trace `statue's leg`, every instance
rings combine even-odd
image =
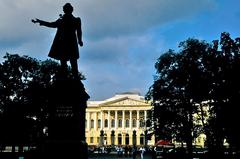
[[[61,72],[64,77],[67,73],[67,60],[60,60],[61,66]]]
[[[77,59],[70,59],[70,62],[72,69],[73,76],[76,78],[78,78],[78,68]]]

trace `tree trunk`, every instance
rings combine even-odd
[[[187,125],[186,130],[187,128],[186,132],[186,136],[187,152],[187,157],[188,159],[192,159],[193,146],[192,141],[193,143],[193,138],[192,134],[193,130],[193,119],[192,104],[189,104],[188,120],[187,123],[188,121]]]
[[[187,133],[186,143],[187,147],[187,157],[188,159],[192,159],[193,146],[192,141],[193,141],[192,130],[190,125],[192,125],[192,123],[189,123],[189,128],[188,126],[187,130],[188,128]]]

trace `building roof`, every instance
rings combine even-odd
[[[112,97],[104,100],[102,101],[88,101],[87,105],[89,106],[87,107],[96,107],[103,104],[108,103],[115,102],[113,101],[118,101],[126,99],[131,99],[137,101],[145,101],[143,96],[140,95],[140,93],[134,92],[126,92],[122,93],[116,93],[115,96]]]

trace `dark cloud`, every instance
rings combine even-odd
[[[200,1],[186,0],[94,0],[70,0],[74,7],[74,15],[82,17],[82,23],[84,46],[80,51],[79,69],[87,76],[86,87],[90,94],[92,100],[99,99],[103,99],[111,96],[117,92],[123,92],[133,90],[138,90],[144,95],[148,87],[149,81],[152,81],[153,66],[155,61],[159,54],[159,50],[164,49],[164,39],[157,37],[156,32],[152,31],[155,28],[178,19],[183,19],[203,11],[207,11],[215,7],[215,0],[202,0]],[[62,6],[67,2],[64,0],[0,0],[0,9],[2,14],[0,14],[0,56],[6,52],[26,54],[41,59],[46,59],[52,41],[56,31],[55,29],[45,28],[31,23],[31,18],[38,18],[49,21],[53,21],[57,19],[62,12]]]
[[[120,36],[132,34],[140,34],[144,32],[148,29],[157,25],[160,25],[177,19],[182,18],[193,15],[199,12],[199,11],[212,9],[214,6],[213,0],[202,0],[197,2],[190,0],[167,0],[153,0],[149,1],[143,0],[125,0],[121,1],[111,0],[105,0],[97,1],[89,0],[81,5],[82,14],[84,18],[86,31],[91,39],[100,38],[108,36]]]
[[[82,0],[78,1],[72,1],[74,8],[74,15],[82,17],[84,33],[86,37],[92,39],[109,37],[110,36],[114,36],[114,37],[132,34],[140,34],[152,27],[163,24],[170,21],[192,15],[203,10],[208,10],[214,7],[214,0],[202,0],[197,2],[190,0],[153,0],[149,1],[143,0],[125,0],[121,1],[117,0],[103,0],[99,1],[93,0]],[[58,14],[62,13],[62,5],[66,2],[62,0],[44,0],[40,1],[34,0],[12,0],[10,1],[0,0],[1,4],[0,8],[1,12],[0,18],[1,22],[0,27],[0,33],[1,35],[0,40],[22,39],[27,40],[39,36],[34,27],[30,23],[31,18],[36,18],[36,17],[52,21],[58,19]]]

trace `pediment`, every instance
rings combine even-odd
[[[103,106],[127,106],[142,105],[150,105],[143,100],[137,100],[126,97],[127,98],[116,99],[118,100],[109,101],[105,103],[100,104]]]

